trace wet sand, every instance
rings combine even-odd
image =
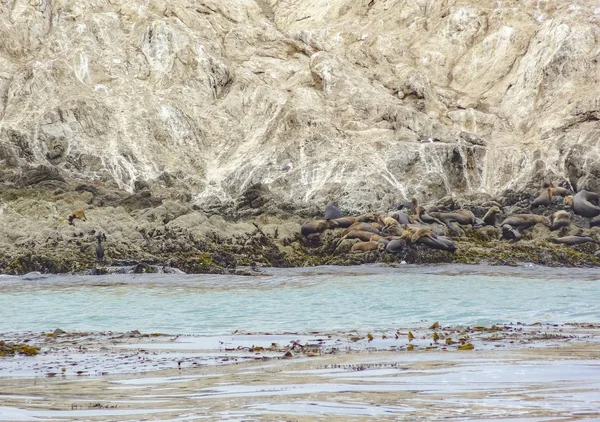
[[[410,340],[408,330],[377,332],[257,334],[237,333],[227,336],[178,336],[136,333],[37,333],[1,334],[4,340],[39,345],[42,351],[35,357],[20,356],[0,358],[0,421],[32,420],[295,420],[430,420],[439,419],[470,420],[493,419],[521,421],[600,420],[600,326],[592,324],[534,325],[513,324],[492,327],[449,327],[412,329],[414,339]]]

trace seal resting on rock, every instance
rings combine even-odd
[[[571,195],[571,191],[565,188],[555,186],[553,183],[549,182],[545,182],[542,186],[543,189],[548,189],[548,187],[551,191],[551,194],[554,198],[554,196],[558,196],[567,197],[565,196]]]
[[[372,235],[369,240],[371,241],[375,241],[383,244],[386,245],[390,242],[390,239],[387,238],[379,235]]]
[[[405,239],[392,239],[386,246],[386,251],[390,253],[399,253],[403,251],[406,247],[407,244]]]
[[[401,211],[397,211],[389,214],[390,215],[388,216],[393,218],[401,224],[410,224],[410,221],[409,216],[405,213]]]
[[[501,224],[501,226],[509,225],[516,230],[521,231],[529,228],[537,224],[543,224],[549,227],[551,226],[550,221],[547,217],[539,215],[533,214],[514,214],[507,217]]]
[[[385,246],[384,244],[376,241],[366,241],[368,242],[363,242],[355,243],[351,248],[351,252],[365,252],[383,249]]]
[[[349,233],[353,231],[366,231],[370,232],[374,234],[380,234],[380,230],[375,227],[372,224],[363,222],[357,222],[346,229],[343,233],[343,235],[347,235]]]
[[[553,195],[552,193],[552,189],[551,188],[547,188],[543,190],[542,190],[536,198],[535,198],[531,204],[531,208],[534,208],[540,206],[547,206],[551,203]]]
[[[599,196],[594,192],[585,190],[581,190],[574,196],[569,196],[565,197],[564,202],[567,205],[571,205],[575,213],[584,217],[590,218],[595,216],[600,215],[600,208],[598,205]]]
[[[435,238],[426,236],[420,238],[417,242],[427,246],[433,249],[437,249],[447,251],[452,253],[456,251],[456,246],[454,242],[450,239],[444,236],[439,236]]]
[[[475,221],[475,215],[469,210],[461,209],[454,212],[444,213],[434,212],[430,213],[432,217],[436,218],[444,223],[448,228],[454,232],[458,232],[457,228],[455,227],[453,223],[457,223],[463,225],[474,225]]]
[[[316,233],[321,233],[328,229],[333,229],[337,227],[337,223],[333,220],[314,220],[304,223],[301,227],[301,234],[305,236]]]
[[[560,228],[569,226],[570,224],[571,217],[569,213],[563,210],[560,210],[553,214],[553,215],[551,219],[552,223],[551,226],[551,230],[554,231],[560,229]]]
[[[570,246],[577,245],[590,242],[598,244],[599,242],[591,237],[582,235],[574,235],[570,236],[566,236],[558,238],[554,238],[550,239],[553,243],[565,244]]]
[[[340,218],[337,218],[333,220],[337,223],[339,228],[347,228],[351,226],[355,223],[356,223],[356,218],[354,217],[344,217]]]
[[[443,224],[440,220],[428,214],[424,207],[420,206],[415,207],[414,217],[415,219],[425,224],[432,224],[434,223]]]
[[[379,236],[379,235],[369,231],[359,230],[354,230],[343,236],[340,240],[340,242],[345,239],[359,239],[362,241],[370,241],[373,236]]]
[[[342,218],[343,216],[338,206],[337,202],[332,201],[327,204],[325,211],[324,219],[326,220]]]

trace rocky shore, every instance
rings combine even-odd
[[[498,206],[501,210],[497,223],[510,214],[533,213],[549,217],[559,210],[566,210],[573,217],[569,225],[554,232],[542,223],[522,232],[522,238],[516,242],[503,239],[501,226],[461,226],[457,232],[443,229],[456,246],[455,252],[432,249],[422,244],[410,244],[399,253],[388,253],[383,249],[358,253],[351,250],[357,239],[342,239],[344,230],[339,228],[305,236],[300,233],[301,224],[323,217],[325,206],[286,202],[276,196],[264,185],[253,185],[234,203],[208,208],[201,208],[178,196],[177,191],[142,185],[132,194],[105,184],[73,184],[52,180],[45,180],[25,187],[5,184],[0,194],[0,274],[23,274],[36,271],[44,273],[101,274],[108,272],[149,272],[182,271],[186,273],[225,273],[252,274],[252,268],[263,266],[284,267],[323,265],[352,265],[377,262],[392,265],[403,263],[484,263],[504,265],[531,263],[549,266],[600,266],[600,248],[595,240],[600,239],[600,227],[590,227],[589,219],[575,215],[570,206],[564,204],[562,198],[554,198],[549,205],[530,209],[535,193],[506,191],[496,199],[484,194],[457,198],[447,197],[431,204],[442,210],[468,209],[481,219],[489,207]],[[552,239],[576,234],[590,236],[595,241],[573,246],[552,243]],[[101,265],[96,262],[96,235],[105,234],[105,260]],[[398,206],[391,203],[389,209],[367,209],[363,211],[386,215]],[[83,210],[83,215],[75,216],[75,210]]]

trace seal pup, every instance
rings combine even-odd
[[[563,210],[560,210],[552,215],[551,222],[551,231],[554,231],[564,227],[568,227],[570,225],[570,221],[571,217],[569,213]]]
[[[543,224],[548,227],[551,227],[550,221],[547,217],[539,215],[533,214],[514,214],[507,217],[501,224],[501,226],[508,225],[517,230],[520,231],[527,229],[539,223]]]
[[[325,211],[324,219],[326,220],[342,218],[343,216],[340,210],[337,202],[332,201],[327,204]]]
[[[498,206],[493,206],[488,209],[482,220],[484,224],[485,225],[496,226],[496,216],[502,212]]]
[[[531,208],[534,208],[540,206],[548,206],[552,201],[553,196],[551,188],[546,188],[539,193],[537,197],[533,200],[531,204]]]
[[[568,236],[557,238],[551,238],[550,240],[554,243],[564,244],[570,246],[577,245],[590,242],[598,244],[599,242],[591,237],[580,234],[576,235]]]
[[[565,204],[571,205],[575,213],[584,217],[590,218],[595,216],[600,215],[600,208],[598,205],[599,198],[597,193],[585,190],[580,190],[575,196],[571,197],[566,197],[564,200]]]
[[[96,251],[96,260],[98,264],[103,264],[104,260],[105,249],[101,242],[106,240],[106,236],[102,233],[100,233],[95,237],[97,238]]]
[[[314,220],[304,223],[301,227],[301,235],[307,236],[311,234],[323,232],[328,229],[332,229],[337,227],[337,223],[333,220]]]

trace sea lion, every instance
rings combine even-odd
[[[482,220],[484,224],[485,225],[496,226],[496,216],[502,212],[498,206],[493,206],[488,209]]]
[[[71,215],[69,216],[68,221],[70,225],[74,225],[74,220],[76,219],[80,219],[84,221],[88,221],[87,220],[85,213],[83,209],[79,209],[74,211],[73,211]]]
[[[412,233],[410,239],[411,243],[415,243],[424,237],[435,238],[437,238],[437,235],[433,233],[430,229],[424,228],[422,228],[417,230]]]
[[[386,251],[390,253],[399,253],[403,251],[406,247],[407,243],[405,239],[392,239],[386,246]]]
[[[418,200],[417,202],[416,198],[412,198],[411,201],[405,201],[397,205],[397,210],[401,210],[405,208],[409,209],[411,214],[414,213],[415,210],[418,205]]]
[[[459,234],[459,231],[453,223],[457,223],[463,225],[469,225],[473,226],[475,223],[475,216],[471,211],[463,209],[458,210],[454,212],[441,213],[439,212],[432,212],[431,216],[441,221],[452,231]]]
[[[410,220],[408,215],[405,213],[401,211],[398,211],[388,214],[388,216],[393,218],[401,224],[410,224]]]
[[[550,189],[551,191],[552,196],[560,196],[565,197],[569,195],[571,195],[571,191],[565,188],[556,186],[551,182],[545,182],[542,186],[543,189]]]
[[[582,235],[574,235],[570,236],[566,236],[559,238],[551,238],[550,240],[554,243],[564,244],[570,246],[577,245],[590,242],[599,244],[600,243],[591,237]]]
[[[417,242],[427,246],[433,249],[445,250],[453,253],[457,250],[455,243],[450,239],[444,236],[440,236],[436,238],[426,236],[420,238]]]
[[[379,235],[372,232],[360,230],[353,230],[341,238],[340,241],[346,239],[360,239],[360,240],[365,242],[370,241],[372,236],[377,236]]]
[[[551,225],[551,231],[554,231],[560,229],[560,228],[569,226],[571,217],[569,213],[563,210],[560,210],[553,214],[553,215],[551,219],[552,224]]]
[[[551,226],[550,221],[547,217],[539,215],[533,214],[514,214],[507,217],[501,224],[501,226],[509,225],[516,230],[521,231],[529,228],[535,225],[540,223],[545,225],[549,228]]]
[[[328,229],[332,229],[337,227],[337,223],[333,220],[314,220],[304,223],[301,227],[301,235],[307,236],[311,234],[323,232]]]
[[[515,229],[511,226],[511,225],[507,224],[502,226],[502,238],[506,240],[508,240],[512,243],[516,242],[521,239],[521,235],[519,231]]]
[[[356,223],[356,218],[354,217],[344,217],[340,218],[337,218],[332,221],[334,221],[338,224],[338,228],[347,228],[351,226],[355,223]]]
[[[432,216],[426,212],[425,208],[421,206],[417,206],[413,215],[413,216],[416,220],[421,222],[425,224],[432,224],[434,223],[443,224],[440,220]]]
[[[533,200],[531,204],[531,208],[534,208],[540,206],[547,206],[551,203],[553,195],[552,193],[552,189],[551,188],[547,188],[543,190],[542,190],[537,197]]]
[[[366,241],[368,242],[363,242],[355,243],[351,248],[351,252],[367,252],[371,251],[378,250],[385,248],[385,245],[379,242],[375,241]]]
[[[106,240],[106,236],[102,233],[100,233],[95,237],[97,238],[96,253],[96,259],[98,264],[102,264],[104,260],[104,254],[105,252],[104,247],[101,242]]]
[[[338,206],[337,202],[332,201],[327,204],[324,217],[325,220],[342,218],[343,216]]]
[[[390,239],[387,238],[379,235],[372,235],[369,240],[371,241],[375,241],[383,244],[386,245],[390,242]]]
[[[363,222],[356,222],[345,230],[342,235],[346,235],[352,231],[368,231],[374,234],[380,234],[380,233],[379,229],[375,228],[372,224]]]
[[[580,190],[573,198],[572,196],[572,201],[565,198],[565,203],[566,205],[568,200],[572,205],[574,212],[579,215],[590,218],[595,216],[600,215],[600,208],[598,205],[599,196],[594,192],[584,190]]]
[[[378,216],[372,213],[368,213],[360,215],[358,217],[354,217],[356,218],[356,222],[375,222],[378,220]]]

